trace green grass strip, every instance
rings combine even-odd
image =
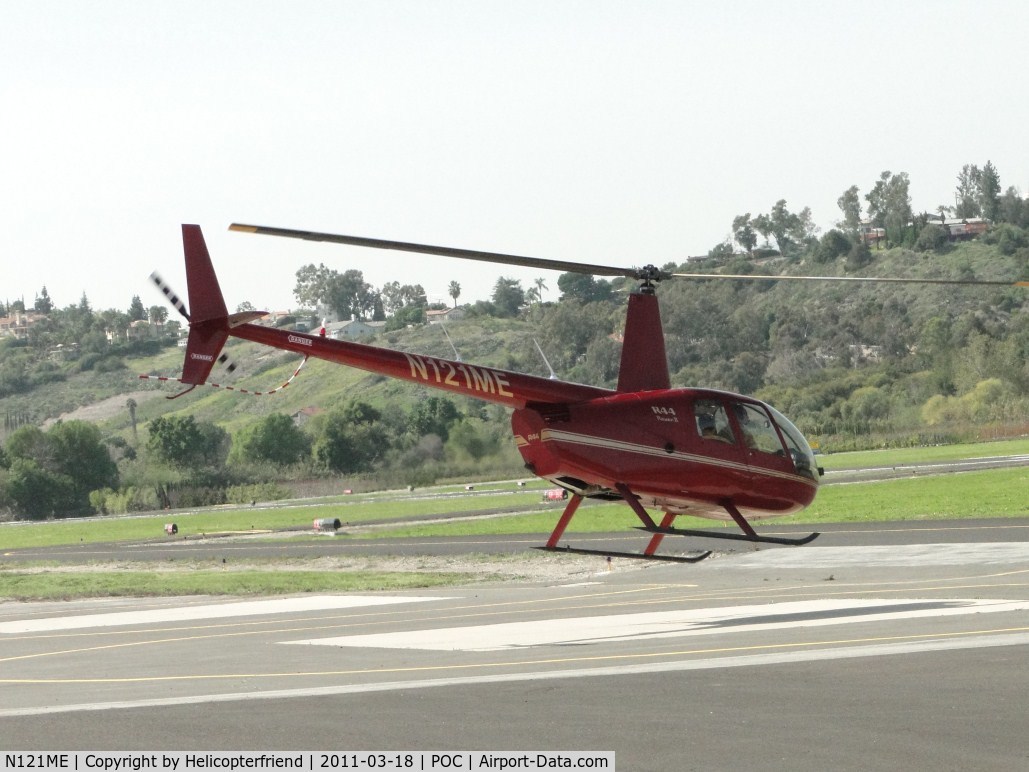
[[[314,519],[338,518],[346,525],[397,517],[444,515],[469,511],[539,506],[541,497],[539,491],[519,492],[456,498],[415,497],[383,501],[373,499],[344,504],[286,504],[264,508],[237,508],[217,507],[195,512],[163,513],[139,516],[112,516],[100,519],[69,520],[41,523],[26,522],[0,525],[0,549],[29,548],[81,543],[85,544],[162,538],[165,523],[176,523],[179,538],[225,533],[243,533],[292,528],[311,531]]]
[[[1029,467],[1015,468],[823,487],[812,505],[801,513],[786,518],[758,521],[757,529],[773,527],[777,523],[817,523],[1029,516]],[[430,525],[409,525],[375,532],[371,537],[434,537],[503,534],[547,534],[552,530],[560,514],[560,509],[547,513]],[[634,515],[622,503],[591,505],[583,504],[566,533],[590,533],[615,531],[640,525]],[[721,522],[680,516],[675,522],[677,528],[720,528]],[[734,524],[725,524],[727,528],[736,529]]]
[[[827,469],[869,468],[924,463],[963,460],[984,457],[991,457],[1029,454],[1029,438],[983,443],[945,445],[928,447],[899,448],[817,455],[818,464]]]
[[[60,600],[76,598],[125,596],[140,597],[204,595],[260,596],[320,592],[334,593],[416,589],[469,581],[470,575],[458,573],[348,571],[281,571],[275,570],[155,572],[140,571],[52,572],[1,570],[0,575],[0,598],[16,600]]]

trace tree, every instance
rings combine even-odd
[[[6,449],[9,456],[12,460],[17,458],[30,459],[45,467],[51,467],[54,463],[50,446],[44,432],[35,425],[24,425],[17,429],[7,438]]]
[[[749,254],[752,254],[757,242],[757,234],[751,221],[750,212],[735,217],[732,224],[733,239]]]
[[[47,439],[52,448],[56,472],[66,476],[72,481],[72,492],[81,509],[85,511],[90,491],[107,487],[116,487],[118,483],[118,471],[99,430],[95,425],[84,421],[73,420],[55,424],[47,433]]]
[[[1009,186],[1000,200],[998,220],[1022,227],[1029,225],[1029,207],[1021,197],[1017,188]]]
[[[374,465],[389,449],[389,443],[384,440],[384,434],[379,411],[364,402],[353,401],[341,409],[333,411],[325,417],[319,434],[314,443],[313,451],[315,459],[329,469],[339,473],[357,473],[370,471]]]
[[[329,302],[333,277],[338,274],[322,264],[317,265],[309,264],[297,270],[296,275],[296,284],[294,288],[294,296],[300,306],[304,308],[314,308],[321,304]]]
[[[956,191],[955,217],[962,219],[981,216],[982,212],[979,196],[981,172],[976,165],[965,164],[958,176],[958,183]]]
[[[377,293],[373,297],[372,316],[372,321],[386,321],[386,315],[381,294]]]
[[[1001,187],[998,173],[992,162],[987,161],[981,172],[979,180],[978,200],[982,217],[993,222],[997,221],[1000,211],[1000,195]]]
[[[425,290],[421,284],[416,284],[412,285],[402,285],[400,288],[400,296],[403,306],[410,306],[414,305],[423,307],[428,305],[428,299]]]
[[[66,513],[71,498],[70,494],[71,486],[70,480],[41,468],[39,464],[31,459],[16,458],[12,463],[7,478],[6,492],[16,512],[23,514],[35,520]]]
[[[195,470],[205,467],[219,467],[223,464],[229,443],[228,433],[213,424],[199,422],[192,416],[163,416],[153,419],[148,425],[149,435],[146,448],[158,458],[174,466]]]
[[[777,201],[768,217],[766,228],[775,240],[780,254],[786,256],[793,246],[803,240],[804,230],[804,221],[800,215],[790,212],[787,207],[785,199]],[[808,219],[810,218],[810,211],[806,210]]]
[[[138,445],[137,420],[136,410],[138,405],[136,401],[130,397],[126,401],[126,407],[129,412],[134,444]]]
[[[938,251],[947,245],[949,241],[949,237],[947,229],[940,225],[935,223],[927,223],[921,230],[914,244],[914,250],[922,252],[933,251]]]
[[[596,280],[593,276],[576,273],[564,273],[559,276],[558,287],[562,293],[561,300],[570,299],[580,300],[585,303],[610,299],[613,293],[613,288],[610,282],[606,280]]]
[[[455,446],[465,453],[472,459],[477,461],[485,456],[496,452],[500,446],[497,437],[489,433],[487,429],[476,422],[464,420],[457,423],[450,432],[450,446]]]
[[[273,413],[248,426],[236,434],[233,440],[230,456],[231,461],[265,461],[284,466],[300,462],[310,454],[311,440],[293,421],[288,415],[281,413]]]
[[[449,430],[451,425],[460,418],[460,413],[452,401],[444,397],[432,396],[418,402],[412,411],[410,417],[410,426],[419,437],[430,434],[435,434],[445,443],[449,438]]]
[[[545,280],[543,277],[537,277],[534,281],[534,287],[536,291],[536,297],[538,302],[542,303],[543,298],[542,294],[544,290],[549,290]]]
[[[448,292],[449,296],[453,299],[454,308],[457,308],[457,301],[461,293],[461,285],[456,281],[452,281],[449,283]]]
[[[8,479],[8,494],[19,511],[34,517],[82,514],[89,511],[89,495],[91,491],[119,484],[117,468],[101,438],[100,431],[93,425],[80,420],[57,423],[46,433],[34,426],[25,426],[16,431],[8,438],[6,451],[12,463]]]
[[[370,284],[365,282],[361,271],[352,269],[342,273],[329,269],[323,263],[316,266],[309,264],[296,271],[297,282],[294,289],[294,295],[300,305],[307,308],[314,308],[320,305],[328,305],[341,319],[362,318],[373,310],[376,294]]]
[[[54,307],[47,290],[46,286],[44,285],[41,290],[40,294],[36,297],[33,309],[42,314],[48,314],[52,312]]]
[[[817,248],[813,253],[813,258],[816,262],[825,263],[833,261],[850,250],[852,242],[841,230],[832,229],[825,233],[821,239]]]
[[[401,290],[401,284],[397,281],[393,281],[385,283],[380,291],[380,295],[385,313],[388,317],[393,315],[404,306]]]
[[[497,315],[501,317],[514,317],[525,304],[525,293],[521,286],[520,281],[504,277],[499,277],[494,287],[492,299]]]
[[[751,224],[754,229],[764,239],[764,244],[769,245],[773,233],[773,229],[770,217],[766,214],[760,214],[752,219]],[[725,247],[729,247],[725,256],[731,256],[731,245],[727,242]]]
[[[707,257],[719,260],[728,260],[735,255],[732,243],[728,238],[726,240],[712,247],[708,252]],[[755,224],[758,218],[755,218]]]
[[[330,289],[329,304],[341,319],[358,319],[367,316],[373,307],[375,294],[371,285],[365,282],[362,271],[351,269],[335,276]]]
[[[857,271],[871,263],[872,259],[871,252],[867,244],[863,241],[857,241],[851,247],[847,255],[845,263],[845,269],[849,272]]]
[[[394,316],[402,309],[411,306],[427,306],[427,296],[421,284],[409,285],[401,285],[397,280],[385,283],[379,293],[385,314],[389,316]],[[460,286],[455,282],[451,282],[450,292],[453,298],[454,285],[457,285],[457,293],[460,294]]]
[[[127,314],[128,312],[129,321],[147,320],[147,311],[138,295],[134,295],[131,302]]]
[[[539,344],[553,367],[565,377],[573,365],[582,360],[593,340],[610,335],[615,329],[615,323],[612,317],[616,316],[621,324],[622,315],[614,311],[613,304],[586,301],[573,297],[566,296],[557,304],[545,308],[545,316],[541,324],[541,337]]]
[[[909,191],[909,179],[907,173],[902,172],[895,175],[888,171],[884,171],[870,193],[866,195],[869,215],[875,226],[885,228],[888,239],[896,243],[900,242],[904,230],[913,219]]]
[[[409,326],[424,325],[426,322],[426,307],[423,305],[413,305],[400,308],[388,319],[385,328],[386,331],[392,331],[402,329]]]
[[[861,205],[858,186],[853,185],[844,192],[837,201],[837,204],[843,214],[843,219],[839,224],[844,230],[853,235],[857,234],[860,228],[861,220]]]
[[[166,307],[161,305],[153,305],[148,310],[148,317],[151,324],[158,325],[163,325],[168,316],[168,311]]]

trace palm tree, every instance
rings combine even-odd
[[[457,306],[457,300],[461,293],[461,289],[460,284],[456,281],[451,281],[448,289],[448,293],[453,299],[455,309]]]
[[[134,444],[138,445],[137,423],[136,414],[137,402],[130,396],[125,403],[130,415],[134,440]]]
[[[546,284],[544,278],[539,277],[534,280],[538,302],[542,303],[542,291],[549,289]]]
[[[168,312],[166,307],[159,305],[150,306],[148,313],[150,323],[156,325],[163,325],[166,320],[167,320]]]

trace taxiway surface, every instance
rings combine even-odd
[[[614,750],[621,770],[724,769],[1025,768],[1029,760],[1029,666],[1029,524],[1022,520],[952,523],[905,523],[829,528],[812,546],[733,548],[696,565],[603,562],[574,581],[471,586],[412,592],[308,596],[257,600],[198,598],[0,604],[0,746],[33,750]]]

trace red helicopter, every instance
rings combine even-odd
[[[795,539],[758,535],[751,520],[789,515],[809,505],[815,497],[822,472],[804,435],[783,415],[767,403],[745,395],[702,388],[671,388],[655,283],[674,278],[705,280],[880,281],[910,283],[1027,286],[1029,282],[1005,282],[848,277],[780,276],[669,273],[653,267],[622,268],[289,229],[233,224],[229,230],[384,249],[414,252],[593,275],[629,277],[639,282],[638,291],[629,296],[618,382],[614,390],[530,375],[253,324],[263,312],[228,313],[200,226],[182,225],[190,313],[166,286],[158,285],[190,322],[181,382],[190,386],[175,398],[206,382],[230,336],[342,364],[511,407],[513,437],[529,471],[570,492],[568,503],[543,550],[692,562],[708,557],[709,551],[680,556],[656,554],[666,534],[695,535],[797,545],[811,542],[818,532]],[[560,539],[584,497],[625,501],[652,536],[641,554],[559,547]],[[743,533],[723,533],[677,529],[672,525],[679,514],[734,521]],[[648,507],[664,512],[659,523],[647,512]]]

